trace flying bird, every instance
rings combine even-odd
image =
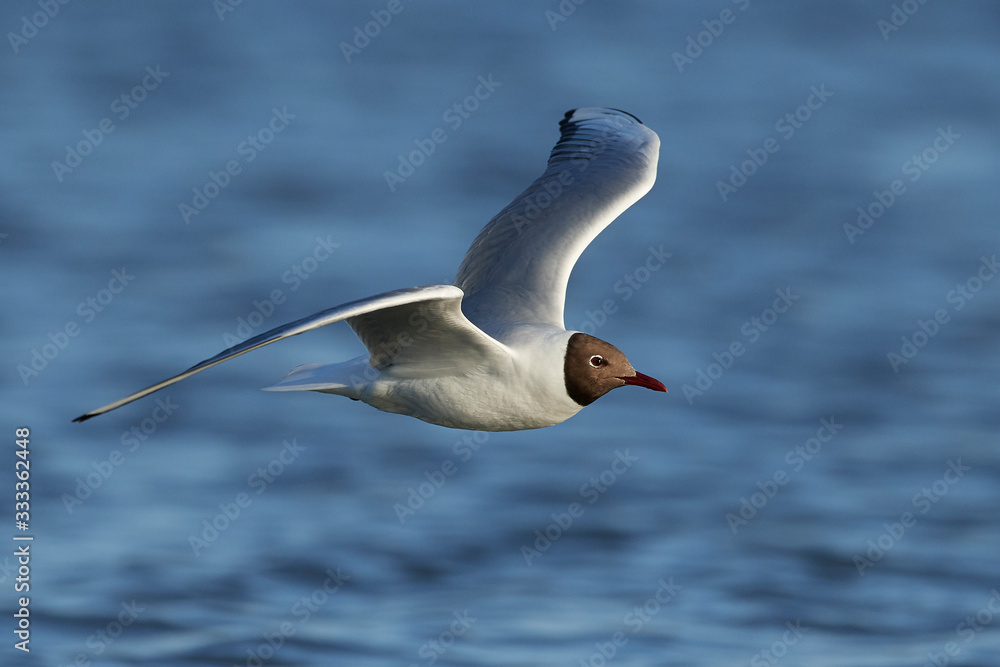
[[[560,123],[560,138],[551,153],[544,173],[485,226],[465,255],[453,284],[405,288],[336,306],[252,337],[170,378],[74,419],[80,422],[121,407],[222,362],[280,340],[345,320],[369,352],[345,363],[299,365],[269,391],[320,391],[359,400],[385,412],[403,414],[445,427],[489,431],[534,429],[561,423],[614,388],[632,385],[667,392],[662,382],[636,371],[621,350],[593,336],[565,329],[563,314],[568,279],[579,256],[602,230],[649,191],[655,179],[659,147],[659,137],[632,114],[609,108],[580,108],[567,112]]]

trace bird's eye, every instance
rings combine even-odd
[[[605,359],[599,355],[595,355],[590,358],[589,362],[592,367],[597,368],[604,366],[606,363]]]

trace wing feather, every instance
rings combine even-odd
[[[498,350],[501,345],[475,327],[461,315],[462,290],[450,284],[402,289],[351,302],[319,312],[255,336],[191,367],[186,371],[74,419],[81,422],[137,400],[213,366],[256,349],[293,336],[337,322],[346,320],[358,334],[375,361],[385,366],[390,364],[403,352],[411,357],[431,343],[439,344],[446,339],[460,340],[465,349],[476,344],[485,350]],[[410,342],[394,352],[388,341]]]
[[[655,179],[659,147],[659,137],[630,114],[613,109],[585,108],[569,111],[560,123],[561,137],[551,152],[545,172],[486,225],[473,242],[460,267],[454,283],[467,294],[462,306],[470,320],[490,332],[509,324],[543,323],[563,328],[563,309],[570,272],[583,251],[606,226],[649,191]]]

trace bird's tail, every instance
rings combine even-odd
[[[340,395],[355,399],[360,398],[378,372],[370,367],[368,355],[350,361],[332,364],[310,364],[299,366],[290,371],[281,381],[272,386],[264,388],[265,391],[314,391]]]

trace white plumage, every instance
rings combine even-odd
[[[351,326],[369,353],[344,363],[300,365],[269,391],[320,391],[360,400],[383,411],[403,414],[448,427],[493,431],[538,428],[562,422],[610,389],[629,383],[665,391],[661,383],[636,372],[621,353],[607,343],[563,328],[563,311],[567,283],[574,264],[590,242],[623,211],[649,191],[655,179],[659,138],[632,115],[612,109],[588,108],[568,112],[560,124],[561,134],[543,174],[484,227],[466,254],[453,284],[401,289],[335,307],[257,335],[173,377],[75,419],[79,422],[125,405],[212,366],[265,345],[342,320]]]

